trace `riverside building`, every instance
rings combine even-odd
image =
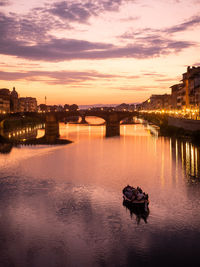
[[[28,97],[22,97],[20,98],[19,99],[19,103],[18,108],[19,112],[37,112],[37,102],[36,98]]]
[[[146,110],[162,110],[160,109],[167,110],[183,111],[186,113],[192,113],[196,112],[200,113],[200,67],[192,67],[188,66],[187,72],[183,73],[181,83],[176,84],[171,86],[171,94],[157,95],[153,95],[148,99],[141,104],[137,105],[137,109]]]
[[[1,114],[10,113],[10,93],[9,89],[3,88],[1,89],[0,90],[0,112]]]
[[[0,114],[10,113],[25,112],[37,112],[37,102],[36,98],[30,97],[22,97],[20,98],[14,86],[12,91],[8,90],[10,89],[4,88],[0,89]]]

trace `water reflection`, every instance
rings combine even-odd
[[[43,134],[44,136],[44,130],[40,130],[44,128],[44,125],[40,124],[40,125],[33,126],[29,126],[12,130],[9,131],[4,129],[0,129],[0,153],[5,154],[10,153],[13,147],[14,146],[18,146],[18,144],[20,141],[25,142],[23,141],[33,140],[42,136]]]
[[[12,149],[13,145],[10,143],[0,143],[0,153],[5,154],[10,153]]]
[[[1,136],[7,140],[12,141],[10,142],[14,141],[27,140],[37,138],[41,136],[38,136],[38,132],[39,130],[44,128],[44,125],[40,124],[39,125],[33,126],[29,126],[16,129],[10,130],[0,129],[0,136]],[[41,135],[41,132],[40,133]]]
[[[105,126],[92,127],[60,124],[60,138],[69,138],[75,142],[69,146],[39,146],[14,148],[11,154],[0,154],[0,267],[18,266],[22,267],[31,266],[65,267],[84,266],[177,266],[194,265],[199,258],[200,218],[200,183],[188,183],[189,175],[193,173],[197,176],[199,167],[198,150],[185,142],[151,135],[145,125],[131,125],[121,126],[122,137],[108,139],[104,138]],[[121,190],[127,183],[140,186],[150,195],[150,213],[145,213],[123,205]]]
[[[172,157],[173,161],[176,162],[176,166],[177,165],[181,164],[183,170],[185,174],[188,179],[193,178],[197,181],[200,179],[200,148],[187,141],[182,141],[175,139],[171,139],[170,145],[171,149]]]
[[[141,219],[146,223],[147,223],[147,219],[149,215],[150,212],[148,206],[146,210],[144,207],[140,207],[139,205],[132,205],[128,203],[125,201],[123,201],[123,205],[128,211],[129,209],[131,219],[132,219],[136,218],[135,219],[138,225],[140,224]]]
[[[0,130],[0,153],[9,153],[12,149],[13,146],[28,145],[61,145],[70,144],[71,142],[70,140],[64,139],[59,138],[59,124],[57,123],[52,127],[51,123],[47,122],[46,124],[42,124],[34,126],[29,126],[13,130],[7,131],[3,129]]]

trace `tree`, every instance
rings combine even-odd
[[[73,104],[71,106],[70,104],[69,110],[72,111],[77,111],[79,107],[77,106],[79,105]]]
[[[65,111],[66,109],[69,110],[70,109],[70,105],[69,104],[65,104],[64,107]]]
[[[39,107],[41,111],[46,111],[47,110],[47,106],[44,104],[40,104]]]

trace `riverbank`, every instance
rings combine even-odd
[[[181,139],[190,141],[196,145],[200,145],[200,130],[198,130],[198,126],[194,128],[191,120],[185,120],[177,118],[172,118],[168,115],[164,114],[158,114],[153,113],[149,114],[142,114],[142,118],[149,122],[159,126],[160,129],[159,134],[163,136],[175,137]],[[200,121],[199,124],[200,126]]]
[[[19,143],[17,144],[26,145],[64,145],[72,143],[72,141],[66,139],[62,139],[56,138],[56,139],[52,141],[48,140],[44,135],[44,137],[32,139],[24,141],[17,142]]]
[[[38,124],[43,123],[45,122],[44,118],[37,116],[19,115],[14,115],[16,116],[11,116],[7,118],[6,117],[3,126],[3,128],[6,130],[11,130],[21,128],[28,126],[34,126]]]

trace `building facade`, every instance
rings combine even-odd
[[[185,105],[182,105],[182,108],[194,108],[199,106],[200,102],[199,95],[200,97],[200,67],[192,67],[188,66],[187,71],[187,72],[183,74],[183,80],[182,78],[184,88],[185,98]]]
[[[188,66],[187,72],[183,73],[181,83],[176,84],[171,86],[171,95],[166,94],[162,95],[153,95],[147,100],[137,106],[138,109],[149,110],[162,110],[160,109],[168,110],[177,111],[175,112],[191,113],[199,112],[199,118],[200,116],[200,67],[192,67]]]
[[[18,94],[14,86],[12,91],[8,90],[10,89],[4,88],[0,89],[0,113],[8,113],[27,112],[37,112],[37,102],[36,98],[30,97],[23,97],[19,98]]]
[[[137,109],[150,110],[158,110],[167,109],[171,109],[172,105],[172,96],[168,94],[163,94],[165,95],[153,95],[147,100],[142,103],[143,104],[137,105]]]
[[[10,93],[9,89],[3,88],[1,89],[0,90],[0,112],[1,114],[10,113]]]
[[[28,97],[21,97],[20,99],[19,97],[18,106],[18,111],[21,112],[37,112],[37,102],[36,98]]]
[[[11,112],[15,113],[18,112],[18,94],[15,89],[15,87],[13,87],[13,89],[11,93],[10,94],[10,108]]]

